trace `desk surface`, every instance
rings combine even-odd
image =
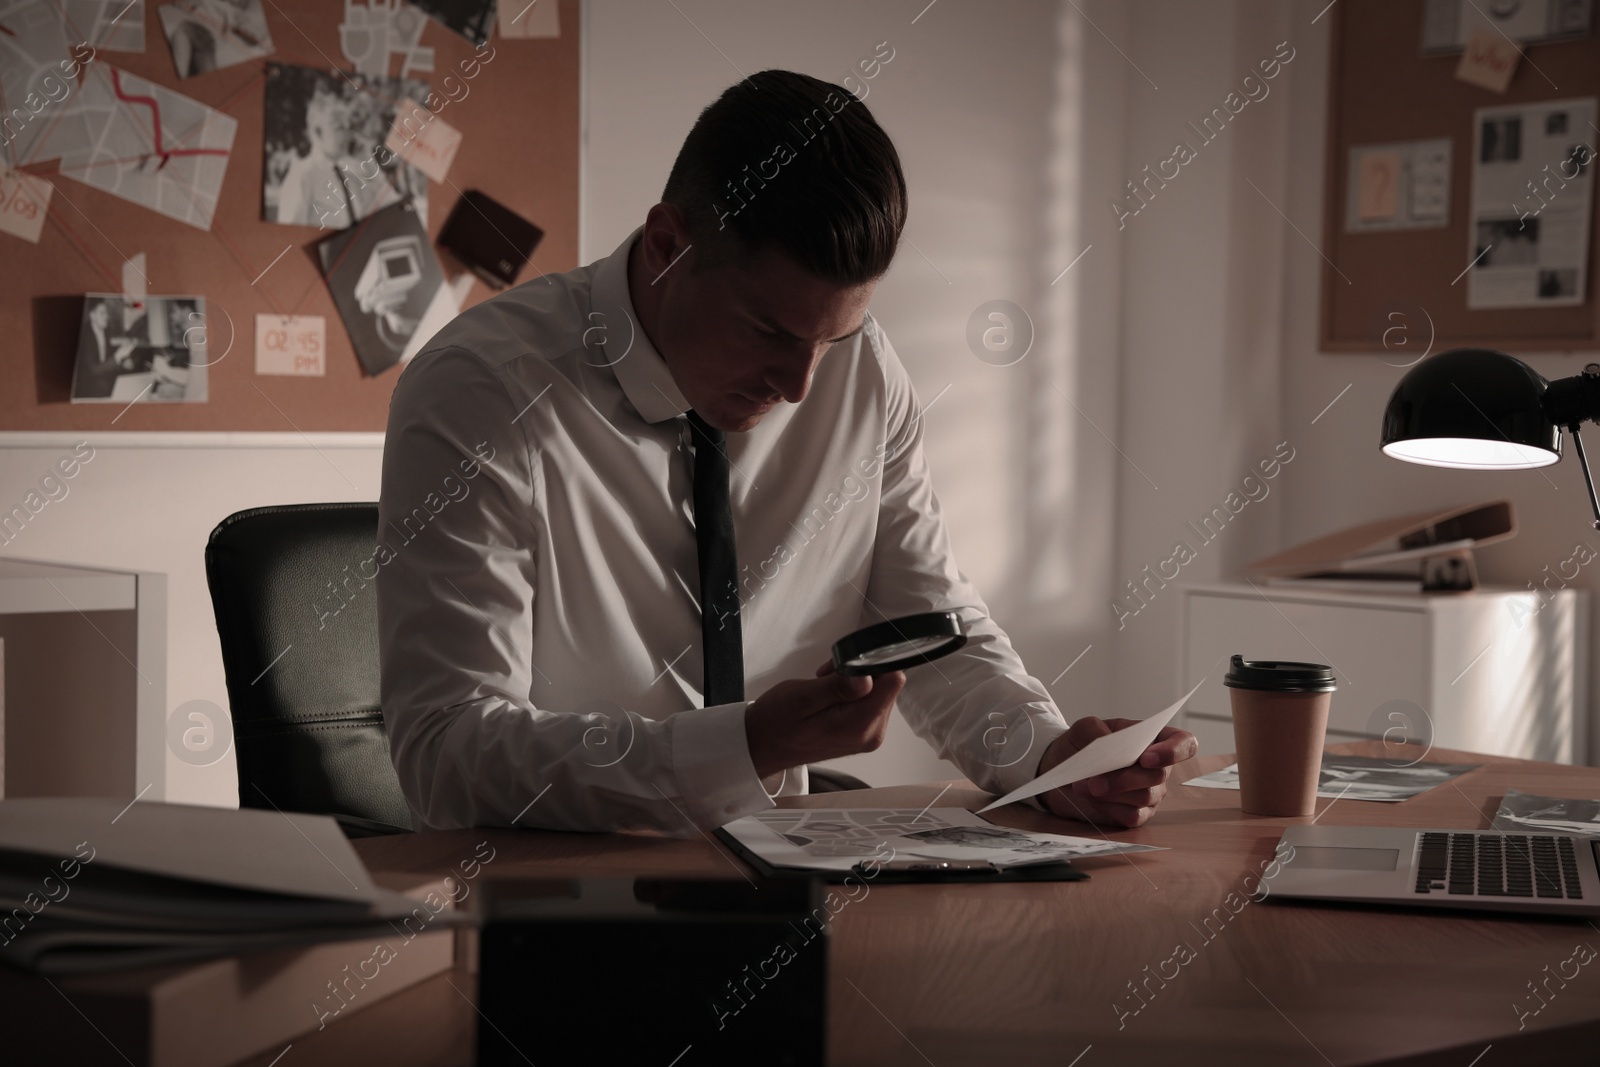
[[[1170,847],[1171,851],[1079,861],[1092,878],[1076,883],[875,886],[835,916],[829,986],[829,1063],[841,1065],[1081,1064],[1308,1065],[1402,1064],[1456,1067],[1600,1062],[1600,964],[1580,970],[1519,1033],[1516,1006],[1531,1006],[1530,985],[1546,978],[1584,942],[1600,949],[1600,925],[1578,920],[1448,914],[1283,902],[1248,903],[1224,925],[1206,918],[1265,865],[1284,826],[1307,821],[1242,815],[1237,792],[1177,786],[1149,825],[1110,837]],[[355,841],[375,875],[451,870],[484,839],[497,850],[484,875],[628,875],[734,877],[748,869],[712,840],[475,829]],[[457,971],[431,980],[294,1042],[295,1063],[470,1064],[475,1019],[471,976]],[[1477,771],[1402,804],[1323,800],[1322,824],[1485,828],[1507,787],[1569,796],[1600,797],[1600,770],[1434,750],[1429,761],[1483,763]],[[794,806],[923,806],[945,787],[933,784],[784,799]],[[1014,806],[990,815],[1015,827],[1084,835],[1093,829]],[[1156,972],[1182,942],[1194,955],[1164,987],[1152,979],[1139,1012],[1129,986]],[[938,798],[939,805],[977,807],[989,797],[960,781]],[[1378,741],[1330,745],[1330,752],[1398,757]],[[1199,757],[1180,769],[1183,779],[1219,769],[1231,755]]]

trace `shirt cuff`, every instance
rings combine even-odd
[[[737,819],[776,806],[756,773],[750,756],[744,724],[747,701],[679,711],[667,718],[673,729],[671,747],[673,767],[687,815],[701,829],[718,827]]]
[[[1010,766],[1000,768],[1000,794],[1003,798],[1008,793],[1032,782],[1038,775],[1038,761],[1045,757],[1045,751],[1062,734],[1067,733],[1067,723],[1050,723],[1050,725],[1037,726],[1034,736],[1034,746],[1025,757]],[[1035,793],[1018,802],[1056,815],[1045,806],[1045,793]]]

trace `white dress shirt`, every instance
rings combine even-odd
[[[633,313],[626,264],[637,229],[613,254],[586,267],[524,283],[460,314],[403,368],[391,401],[383,460],[377,578],[383,711],[395,766],[418,828],[513,825],[578,830],[651,828],[686,836],[774,806],[772,795],[807,792],[805,767],[758,778],[745,740],[745,701],[703,708],[701,631],[688,404]],[[1029,675],[969,580],[957,569],[923,452],[921,406],[893,347],[869,313],[864,330],[824,354],[801,404],[781,403],[749,432],[727,434],[748,700],[787,678],[811,678],[837,639],[862,626],[910,613],[958,609],[970,637],[961,651],[911,669],[897,706],[916,733],[984,790],[1004,793],[1032,779],[1045,746],[1068,727],[1041,683]]]

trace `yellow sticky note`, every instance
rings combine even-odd
[[[386,140],[387,146],[403,159],[421,169],[431,180],[443,182],[463,137],[460,132],[424,107],[411,101],[406,101],[396,111],[394,122]]]
[[[501,38],[509,39],[555,38],[560,36],[558,0],[501,0],[497,21]]]
[[[0,232],[8,233],[35,244],[39,242],[53,187],[47,180],[0,166]]]
[[[257,314],[255,318],[255,358],[257,375],[325,376],[325,319],[321,316],[282,316],[274,314]]]
[[[1515,43],[1499,32],[1482,28],[1474,30],[1466,44],[1455,74],[1456,78],[1498,93],[1505,93],[1520,59],[1520,53]]]

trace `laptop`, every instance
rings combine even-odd
[[[1286,828],[1277,854],[1292,853],[1268,883],[1269,897],[1585,917],[1600,915],[1600,839],[1559,833],[1411,828],[1321,826],[1313,824]]]

